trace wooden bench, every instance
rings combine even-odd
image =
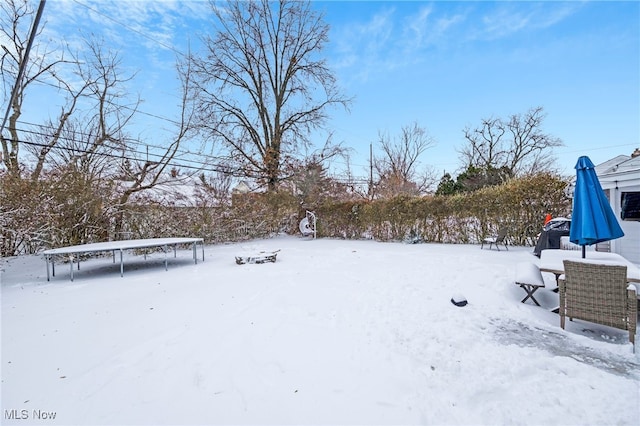
[[[540,288],[545,286],[541,272],[538,266],[531,262],[523,262],[516,265],[516,275],[515,284],[524,289],[527,294],[525,298],[520,302],[525,303],[526,300],[531,299],[538,307],[540,305],[533,295]]]

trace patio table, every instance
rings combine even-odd
[[[634,285],[636,289],[636,293],[640,299],[640,268],[625,258],[615,253],[592,251],[588,251],[584,260],[582,257],[581,251],[577,250],[548,249],[541,251],[540,264],[540,271],[554,274],[557,282],[560,276],[564,274],[564,260],[577,260],[592,263],[603,264],[622,265],[627,267],[627,279],[628,283]]]

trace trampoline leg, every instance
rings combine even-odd
[[[47,277],[47,281],[50,281],[49,264],[49,257],[47,256],[45,256],[46,267]]]
[[[120,253],[120,261],[121,277],[123,277],[123,250],[121,249],[119,249]]]
[[[71,280],[73,283],[74,278],[73,267],[73,256],[72,254],[69,258],[70,262],[70,270]]]
[[[164,257],[165,269],[166,272],[168,270],[167,263],[167,245],[164,245],[163,249],[164,253]]]

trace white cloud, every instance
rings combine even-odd
[[[352,69],[349,78],[365,81],[373,77],[396,72],[426,62],[430,50],[444,48],[453,42],[458,43],[456,34],[467,18],[466,6],[449,9],[430,4],[428,5],[421,4],[417,7],[378,8],[371,8],[371,4],[361,9],[371,14],[368,20],[362,23],[346,22],[339,30],[337,39],[332,39],[332,43],[339,46],[337,58],[334,63],[339,70]]]
[[[481,26],[478,38],[489,39],[489,40],[503,38],[522,31],[529,30],[536,30],[548,28],[561,22],[575,13],[578,9],[582,7],[582,3],[562,3],[558,4],[550,2],[548,3],[499,3],[498,7],[483,15],[481,19]]]
[[[81,52],[85,48],[84,39],[93,38],[103,42],[105,48],[117,52],[122,60],[122,71],[128,75],[138,72],[142,86],[152,87],[160,81],[165,76],[174,76],[176,56],[183,52],[186,53],[187,44],[190,38],[196,39],[195,31],[210,15],[209,3],[204,1],[152,0],[57,0],[46,4],[43,17],[45,24],[44,36],[67,46],[73,52]]]
[[[192,25],[185,25],[185,21],[191,23],[208,17],[210,13],[208,3],[200,1],[155,0],[151,1],[129,0],[94,1],[84,0],[61,0],[48,4],[45,13],[52,26],[58,32],[73,36],[74,29],[103,34],[104,38],[120,48],[145,47],[148,51],[180,49],[186,36],[184,29]]]
[[[452,36],[451,32],[455,30],[457,25],[465,21],[466,15],[457,11],[450,14],[445,14],[439,15],[437,11],[431,6],[421,8],[416,14],[407,16],[404,37],[404,42],[407,48],[411,50],[422,50],[443,43],[447,43],[448,39]]]
[[[338,59],[333,64],[339,68],[357,68],[353,75],[359,80],[366,81],[369,77],[371,72],[375,72],[386,66],[388,56],[393,50],[392,36],[394,29],[394,9],[387,9],[374,14],[368,21],[357,23],[350,23],[336,31],[337,36],[331,40],[336,47]]]
[[[432,6],[428,6],[420,9],[416,15],[412,16],[407,19],[406,34],[412,45],[419,46],[423,45],[425,39],[430,38],[429,31],[429,24],[430,26],[429,18],[432,14]]]
[[[393,15],[394,11],[391,9],[375,14],[370,21],[362,25],[355,25],[355,38],[361,42],[359,44],[364,45],[364,54],[371,57],[377,57],[384,53],[388,49],[388,45],[393,31]]]

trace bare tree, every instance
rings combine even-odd
[[[552,154],[552,148],[564,145],[560,139],[543,132],[542,128],[542,124],[546,116],[541,106],[528,111],[527,113],[512,115],[506,126],[511,140],[513,141],[510,161],[507,165],[515,175],[525,175],[542,171],[547,171],[551,169],[555,160]]]
[[[402,127],[399,137],[392,138],[387,134],[379,132],[379,142],[383,155],[374,159],[374,167],[378,176],[377,195],[385,197],[401,194],[417,195],[426,191],[434,182],[433,174],[427,167],[421,168],[420,158],[424,152],[435,145],[435,141],[424,128],[421,127],[416,123]]]
[[[166,173],[177,153],[181,145],[189,136],[193,128],[193,122],[194,114],[193,105],[188,101],[192,75],[191,62],[178,63],[179,75],[181,80],[182,92],[179,121],[176,123],[177,129],[169,144],[154,157],[156,161],[145,160],[133,158],[127,162],[127,166],[122,168],[129,173],[126,180],[126,186],[121,189],[116,206],[117,212],[115,216],[115,232],[119,234],[123,230],[125,207],[133,195],[152,188],[166,180],[170,179],[170,174]]]
[[[193,89],[202,131],[213,140],[220,140],[229,151],[229,156],[244,176],[263,180],[270,190],[275,190],[281,178],[282,167],[301,145],[308,144],[310,131],[323,125],[327,117],[327,108],[336,105],[347,106],[349,102],[337,89],[335,77],[319,54],[327,41],[329,28],[320,14],[312,10],[310,2],[282,0],[273,2],[267,0],[249,1],[233,0],[222,7],[212,0],[211,5],[217,21],[216,35],[203,37],[205,52],[190,57],[194,68]]]
[[[76,83],[72,84],[60,79],[59,83],[66,100],[56,121],[50,120],[37,135],[39,143],[32,144],[36,162],[31,175],[32,180],[37,180],[46,164],[53,166],[85,163],[84,172],[91,165],[101,164],[103,169],[108,165],[115,169],[119,160],[112,152],[126,151],[128,143],[125,133],[127,125],[136,113],[140,100],[129,101],[123,86],[135,76],[123,76],[120,67],[121,59],[117,53],[105,49],[101,41],[93,40],[86,40],[83,56],[73,55],[74,70],[71,79]]]
[[[35,13],[28,0],[5,0],[0,3],[0,40],[2,47],[0,62],[2,81],[5,97],[3,104],[8,103],[15,84],[15,96],[10,106],[11,111],[6,129],[10,135],[6,139],[3,133],[0,137],[2,152],[2,160],[9,173],[15,176],[20,176],[20,161],[19,154],[21,143],[18,121],[21,116],[28,89],[39,81],[47,81],[55,84],[60,81],[55,72],[57,67],[67,62],[64,58],[63,51],[59,46],[39,42],[34,44],[27,66],[21,80],[17,81],[20,66],[25,60],[27,50],[29,34],[29,28]],[[37,32],[36,37],[42,32],[42,25]]]
[[[467,126],[464,130],[464,134],[468,144],[459,151],[459,153],[464,162],[465,166],[472,166],[482,168],[493,167],[497,169],[498,165],[506,164],[509,150],[509,144],[503,141],[506,130],[503,121],[494,117],[482,119],[481,127],[472,129]]]
[[[519,176],[549,170],[553,167],[554,159],[552,153],[552,148],[564,145],[561,140],[546,133],[541,129],[545,115],[542,107],[536,107],[523,114],[514,114],[506,121],[499,118],[493,118],[483,119],[481,125],[475,128],[465,127],[464,134],[467,144],[458,151],[466,169],[473,168],[487,171],[492,170],[504,170],[506,175]]]
[[[193,112],[187,101],[187,88],[191,79],[190,63],[183,66],[180,76],[183,84],[182,108],[176,131],[166,146],[158,148],[149,159],[135,149],[137,142],[127,138],[126,129],[136,112],[140,99],[131,100],[127,94],[126,85],[134,76],[122,77],[119,54],[106,50],[102,43],[94,40],[88,40],[82,54],[70,54],[64,46],[50,47],[37,37],[32,49],[33,61],[22,79],[12,106],[8,128],[9,138],[2,137],[3,160],[9,174],[21,181],[21,167],[26,163],[31,167],[30,182],[35,188],[44,176],[53,183],[47,187],[55,200],[59,193],[73,194],[78,202],[74,214],[59,224],[61,234],[73,228],[72,239],[90,238],[85,213],[88,205],[95,206],[93,216],[106,218],[102,223],[115,224],[116,231],[122,228],[124,211],[132,195],[153,187],[164,180],[181,143],[188,135]],[[1,3],[2,21],[0,36],[2,43],[2,79],[5,89],[13,85],[27,43],[25,25],[34,12],[26,0],[10,0]],[[57,91],[61,105],[59,115],[38,125],[29,125],[19,122],[30,89],[35,88],[37,84],[47,84]],[[104,227],[98,237],[104,237]]]

